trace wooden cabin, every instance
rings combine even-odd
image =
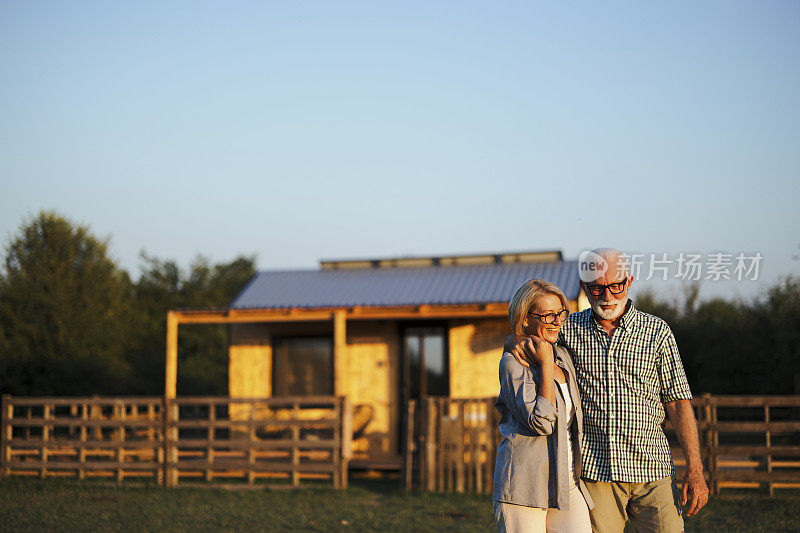
[[[258,273],[225,310],[170,311],[168,318],[167,374],[166,397],[175,397],[178,325],[190,323],[231,323],[229,354],[229,396],[241,398],[290,396],[347,395],[354,407],[352,467],[387,468],[400,465],[400,435],[402,406],[411,398],[442,396],[457,398],[488,397],[498,393],[497,367],[502,344],[509,333],[508,302],[518,287],[534,276],[554,282],[566,293],[572,312],[587,305],[580,291],[576,261],[564,261],[560,251],[356,260],[323,260],[317,270],[269,271]]]

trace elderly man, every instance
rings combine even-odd
[[[629,519],[636,531],[679,532],[683,530],[679,501],[685,508],[686,517],[697,513],[708,501],[708,489],[704,478],[696,423],[690,401],[691,395],[672,331],[663,320],[637,310],[628,298],[633,278],[620,251],[603,247],[589,254],[595,262],[581,272],[581,286],[592,308],[568,316],[559,333],[559,342],[572,351],[583,408],[584,438],[581,447],[583,467],[582,476],[595,504],[591,514],[593,531],[620,533]],[[688,463],[681,495],[677,489],[669,445],[661,427],[667,412]],[[509,337],[506,347],[524,365],[533,360],[534,343],[528,338]]]

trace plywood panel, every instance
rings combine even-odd
[[[354,407],[354,458],[364,458],[376,460],[395,456],[399,451],[397,440],[399,423],[398,386],[398,373],[397,324],[390,322],[348,322],[348,328],[345,370],[346,375],[342,383],[342,390],[351,400]]]
[[[507,319],[485,319],[473,321],[455,321],[451,323],[449,331],[450,366],[450,389],[452,398],[472,398],[496,395],[499,391],[498,368],[504,342],[510,331]]]
[[[271,347],[268,343],[261,345],[230,345],[229,350],[229,393],[231,397],[245,398],[271,397]]]

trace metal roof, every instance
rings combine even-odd
[[[508,302],[518,287],[526,280],[536,277],[555,283],[563,290],[568,299],[577,300],[579,292],[579,276],[576,261],[558,261],[545,263],[527,263],[409,268],[372,268],[337,270],[269,271],[257,273],[231,304],[232,309],[320,308],[328,307],[435,305],[474,304]]]

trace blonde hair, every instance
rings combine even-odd
[[[511,328],[514,335],[519,336],[524,336],[524,330],[523,321],[534,304],[542,295],[549,294],[559,297],[565,309],[569,308],[567,299],[561,290],[553,283],[538,278],[534,278],[527,281],[520,286],[512,298],[509,305],[509,319]]]

